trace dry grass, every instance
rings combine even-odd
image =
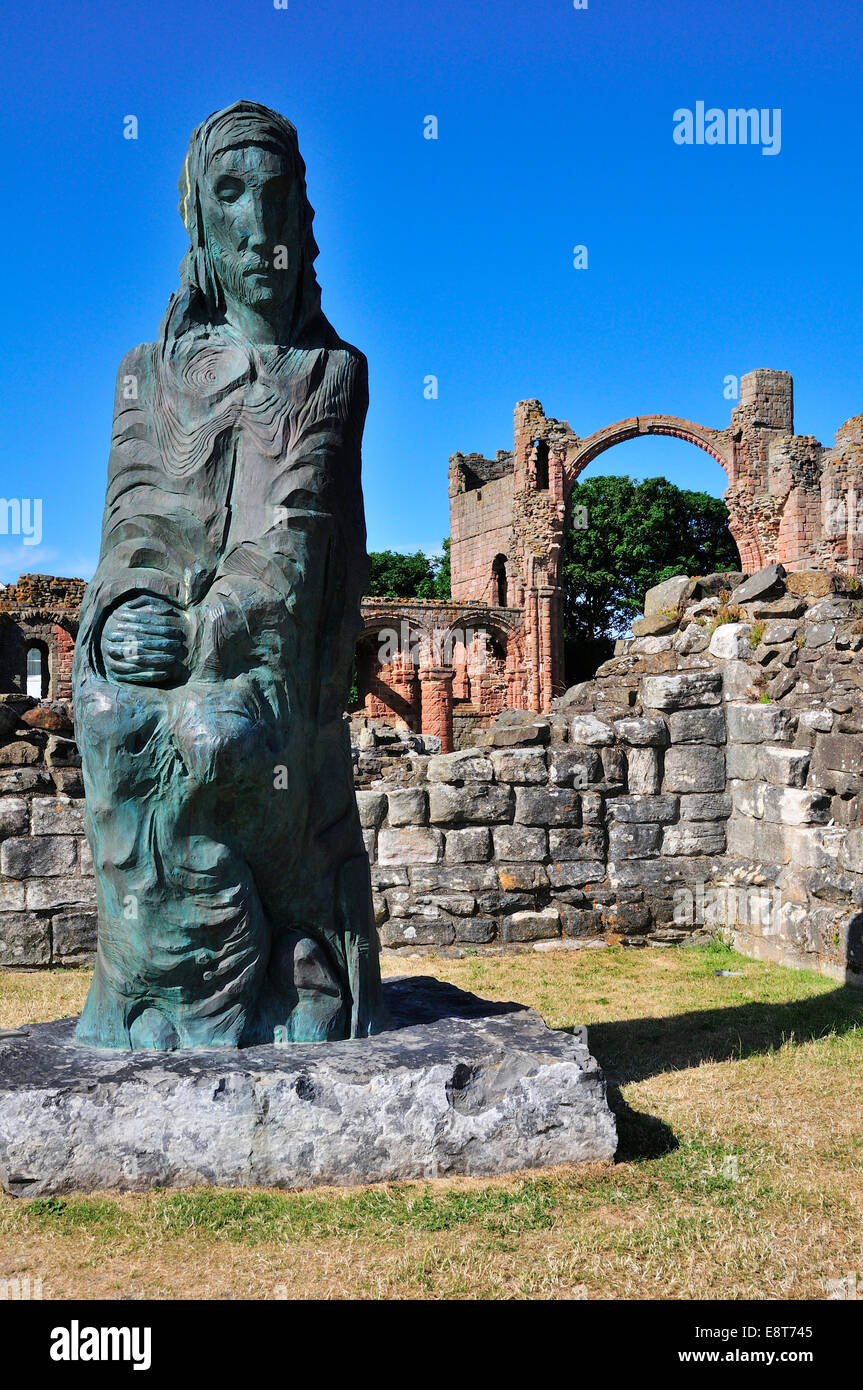
[[[824,1298],[826,1282],[863,1266],[863,997],[821,978],[752,962],[716,949],[386,961],[386,973],[432,973],[494,999],[518,999],[536,1006],[553,1026],[588,1023],[591,1048],[605,1065],[622,1141],[617,1163],[521,1174],[495,1180],[454,1180],[307,1192],[197,1190],[24,1202],[0,1197],[0,1278],[43,1276],[45,1297],[232,1298]],[[84,971],[0,975],[0,1027],[78,1012],[89,980]],[[719,967],[743,971],[739,977],[717,977]]]

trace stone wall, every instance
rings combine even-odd
[[[749,953],[863,984],[863,680],[858,653],[863,647],[863,607],[859,585],[821,572],[786,575],[775,565],[744,583],[741,575],[672,580],[650,593],[640,635],[625,643],[593,680],[570,690],[547,716],[509,711],[473,750],[442,757],[411,757],[359,796],[373,873],[382,943],[390,949],[473,948],[534,944],[575,947],[620,940],[629,945],[667,944],[718,929]]]
[[[776,564],[746,580],[740,574],[672,579],[648,593],[645,615],[594,679],[567,691],[546,715],[508,709],[465,750],[441,755],[436,739],[355,719],[352,726],[357,797],[371,864],[378,927],[386,951],[576,949],[607,944],[668,946],[719,929],[749,954],[815,970],[860,985],[863,977],[863,585],[834,573],[785,572]],[[82,788],[68,705],[7,694],[0,699],[0,966],[35,966],[88,960],[95,928],[93,877],[81,828]]]
[[[83,580],[25,573],[16,583],[0,587],[0,692],[27,693],[27,655],[30,648],[35,647],[43,653],[43,694],[59,700],[71,700],[71,670],[80,609],[85,587]]]
[[[0,694],[0,967],[8,968],[91,963],[96,937],[95,886],[88,846],[83,831],[83,790],[78,752],[73,740],[70,707],[62,702],[38,702],[23,695]]]

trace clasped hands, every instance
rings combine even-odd
[[[108,617],[103,628],[101,647],[105,670],[109,677],[119,682],[158,686],[180,683],[185,677],[189,636],[189,619],[183,611],[163,600],[149,594],[140,594],[118,606]]]

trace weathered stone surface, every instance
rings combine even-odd
[[[547,833],[544,828],[520,824],[495,826],[492,831],[495,858],[502,861],[516,860],[543,861],[547,852]]]
[[[529,912],[516,912],[508,916],[505,921],[506,939],[518,942],[526,942],[541,939],[547,939],[560,934],[560,915],[556,907],[549,907],[541,911]]]
[[[623,742],[636,746],[664,747],[668,741],[668,727],[662,718],[643,718],[631,717],[615,721],[614,727],[617,735]]]
[[[787,709],[776,705],[729,703],[726,708],[727,737],[729,742],[749,743],[778,742],[789,741],[793,733],[792,721]]]
[[[81,758],[75,741],[52,735],[48,738],[45,757],[47,764],[52,767],[81,767]]]
[[[474,781],[462,787],[451,786],[440,783],[432,783],[429,793],[429,819],[434,824],[489,823],[508,821],[512,812],[513,800],[512,789],[508,786]]]
[[[662,780],[662,751],[652,747],[631,747],[628,753],[627,783],[630,793],[654,795],[660,791]]]
[[[771,597],[782,593],[785,587],[784,582],[786,575],[786,570],[782,564],[772,564],[757,572],[740,584],[734,591],[734,602],[740,604],[752,601],[759,598]]]
[[[493,941],[498,931],[498,923],[493,917],[478,917],[467,919],[460,919],[455,924],[455,939],[457,943],[472,944],[486,944]]]
[[[770,786],[764,786],[764,820],[792,825],[825,824],[830,820],[831,809],[830,799],[824,792],[800,790]]]
[[[547,870],[543,865],[526,862],[511,861],[497,866],[497,878],[499,887],[507,892],[531,891],[545,888],[548,884]]]
[[[776,620],[766,623],[763,639],[766,644],[771,645],[790,643],[797,633],[797,623],[790,620]]]
[[[84,828],[83,821],[84,802],[80,800],[34,797],[32,803],[32,834],[37,835],[83,835]]]
[[[566,937],[575,938],[585,936],[594,936],[602,932],[602,920],[601,913],[594,909],[583,909],[563,903],[560,907],[561,924]]]
[[[722,708],[674,711],[670,716],[669,723],[670,738],[673,743],[695,743],[722,744],[725,740],[725,717]]]
[[[384,993],[394,1026],[373,1038],[320,1045],[298,1044],[225,1051],[107,1053],[72,1047],[72,1021],[35,1025],[0,1040],[0,1181],[7,1192],[28,1197],[77,1191],[199,1185],[299,1187],[429,1178],[451,1174],[487,1175],[537,1166],[613,1158],[617,1135],[598,1064],[572,1034],[550,1031],[534,1011],[481,1000],[434,979],[415,978],[387,982]]]
[[[23,766],[35,764],[40,761],[41,751],[35,744],[18,740],[0,747],[0,767]]]
[[[667,792],[722,792],[725,787],[725,760],[723,750],[709,745],[671,746],[665,755],[665,787]]]
[[[863,774],[863,739],[849,735],[837,734],[822,734],[817,737],[812,762],[813,775],[818,777],[829,771],[841,771],[856,775]]]
[[[381,864],[432,864],[437,862],[443,857],[444,839],[441,832],[433,828],[416,826],[399,829],[381,829],[378,838],[378,859]]]
[[[51,910],[84,904],[95,905],[95,881],[93,877],[71,876],[60,876],[31,879],[26,882],[26,901],[28,910],[33,911]]]
[[[490,864],[476,863],[465,863],[430,866],[411,866],[409,870],[409,882],[415,892],[447,891],[464,892],[478,892],[482,890],[492,890],[499,887],[498,867]]]
[[[645,822],[641,823],[616,822],[609,828],[608,849],[609,860],[616,860],[622,858],[641,858],[655,855],[659,852],[662,844],[662,827],[658,824]]]
[[[718,854],[724,852],[726,843],[725,823],[689,821],[664,827],[662,845],[662,855]]]
[[[680,815],[682,820],[703,821],[726,819],[732,813],[732,797],[727,793],[685,794],[680,797]]]
[[[647,676],[642,683],[642,698],[646,708],[661,710],[670,710],[715,705],[721,701],[722,676],[720,671],[698,671],[669,675]]]
[[[573,786],[580,788],[602,780],[604,772],[601,756],[595,748],[550,748],[547,753],[548,763],[548,781],[551,786]]]
[[[11,794],[18,794],[35,790],[42,790],[46,792],[54,791],[54,782],[50,773],[41,767],[22,767],[7,771],[0,778],[0,795]]]
[[[386,814],[387,806],[387,796],[383,793],[371,790],[357,790],[356,795],[361,827],[365,829],[374,829],[379,827],[382,823]]]
[[[560,825],[578,825],[580,818],[580,799],[577,791],[566,788],[520,788],[516,788],[515,820],[520,823],[531,825],[553,826]]]
[[[22,882],[0,878],[0,912],[13,911],[23,911],[26,906],[26,884]]]
[[[782,787],[805,788],[811,757],[809,750],[792,748],[785,745],[774,746],[762,745],[759,750],[759,765],[763,779],[773,785]]]
[[[430,782],[440,782],[449,784],[467,781],[491,781],[493,777],[493,768],[489,759],[481,755],[474,749],[467,749],[462,751],[430,757],[426,774]]]
[[[721,660],[726,661],[747,656],[751,651],[749,640],[751,629],[750,625],[743,623],[723,623],[716,628],[710,639],[708,649],[711,655]]]
[[[527,748],[523,749],[493,749],[490,756],[496,780],[504,783],[539,784],[546,782],[548,778],[548,771],[545,752],[540,748]]]
[[[419,826],[426,825],[428,818],[428,804],[426,792],[419,788],[391,789],[387,794],[387,819],[390,827]]]
[[[746,744],[734,743],[726,746],[726,774],[729,779],[753,780],[761,776],[760,747],[757,743]]]
[[[537,721],[529,724],[508,727],[500,725],[482,731],[476,735],[475,742],[479,748],[508,747],[536,744],[547,744],[549,740],[549,723]]]
[[[653,796],[632,795],[610,799],[608,803],[608,813],[610,820],[622,822],[642,822],[663,823],[672,821],[677,818],[679,802],[676,796],[664,794]]]
[[[645,616],[662,615],[676,612],[688,597],[694,585],[688,576],[680,575],[666,580],[648,589],[645,595],[644,610]]]
[[[737,659],[724,661],[721,668],[723,691],[723,701],[728,702],[738,702],[753,699],[756,693],[753,683],[756,675],[756,669],[750,661]]]
[[[0,848],[0,872],[16,879],[43,876],[63,875],[74,868],[77,856],[76,840],[71,836],[39,836],[10,838],[5,840]]]
[[[87,964],[95,952],[97,935],[97,917],[95,912],[56,913],[52,922],[53,961],[67,964]]]
[[[592,747],[600,747],[613,744],[615,737],[613,728],[607,723],[592,715],[575,715],[570,724],[570,738],[572,743]]]
[[[491,853],[491,836],[488,827],[476,827],[447,830],[445,837],[445,860],[460,863],[479,862],[489,860]]]
[[[839,850],[839,863],[841,867],[857,874],[863,874],[863,828],[858,827],[848,831]]]
[[[7,967],[30,967],[48,965],[51,955],[49,922],[30,913],[2,912],[0,916],[0,965]]]
[[[690,622],[675,635],[673,645],[675,652],[682,656],[686,656],[705,651],[709,647],[710,637],[710,629],[702,620]]]
[[[29,827],[30,814],[28,802],[22,798],[8,797],[1,797],[0,802],[0,839],[25,834]]]
[[[580,888],[590,884],[601,884],[605,881],[607,872],[605,863],[602,859],[590,860],[569,860],[559,859],[547,866],[547,876],[549,884],[556,889]]]
[[[632,625],[633,634],[636,639],[646,638],[671,633],[676,629],[678,621],[677,616],[657,614],[634,619]]]
[[[548,833],[550,857],[555,861],[580,860],[598,860],[605,854],[605,834],[600,826],[588,826],[583,828],[551,828]]]
[[[452,922],[439,916],[435,917],[424,917],[421,913],[407,918],[389,918],[380,928],[380,944],[385,947],[393,947],[409,945],[420,946],[446,946],[451,944],[455,937],[455,928]]]
[[[789,593],[796,596],[813,598],[826,596],[834,592],[834,577],[828,572],[799,570],[786,576],[785,585]]]

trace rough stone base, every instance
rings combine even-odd
[[[616,1124],[607,1104],[603,1074],[585,1046],[569,1033],[549,1030],[536,1012],[516,1004],[488,1002],[427,976],[387,981],[386,994],[393,1028],[375,1038],[336,1043],[170,1053],[121,1053],[77,1048],[72,1041],[75,1019],[35,1025],[0,1036],[0,1182],[8,1193],[23,1196],[101,1189],[141,1190],[152,1186],[224,1185],[311,1186],[458,1175],[488,1175],[544,1165],[613,1158],[616,1146]]]

